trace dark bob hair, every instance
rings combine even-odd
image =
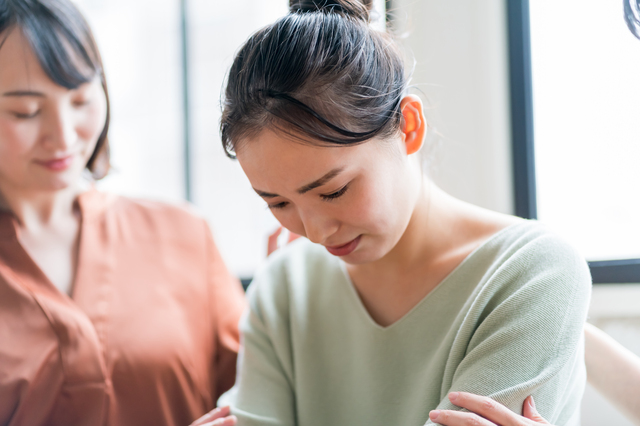
[[[348,146],[397,133],[402,123],[400,103],[407,88],[403,56],[393,39],[387,33],[374,30],[369,25],[372,0],[290,0],[290,14],[253,34],[240,49],[230,70],[224,97],[220,131],[224,150],[233,159],[240,143],[266,128],[271,128],[308,142],[331,146]]]
[[[47,76],[56,84],[69,89],[74,89],[85,83],[92,81],[96,76],[100,76],[107,101],[107,113],[106,122],[97,142],[95,149],[86,166],[96,180],[106,176],[110,166],[109,157],[108,134],[110,114],[108,91],[101,58],[92,33],[85,19],[73,3],[68,0],[0,0],[0,34],[5,34],[0,40],[0,49],[10,30],[17,28],[21,31],[33,50]]]

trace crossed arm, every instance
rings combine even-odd
[[[640,359],[596,327],[585,324],[585,358],[589,382],[631,419],[640,424]],[[467,409],[468,412],[449,410],[435,410],[430,413],[430,421],[446,426],[463,426],[467,425],[490,426],[518,426],[551,425],[537,413],[533,397],[529,396],[524,402],[521,416],[489,398],[462,392],[449,394],[449,399],[456,406]],[[230,415],[228,406],[214,410],[196,421],[192,426],[232,426],[236,424],[236,418]],[[277,247],[281,229],[269,238],[269,252],[274,251]],[[292,235],[286,239],[290,241],[298,236]]]
[[[586,360],[588,379],[593,386],[632,420],[640,425],[640,359],[606,334],[590,324],[585,324]],[[461,392],[449,394],[449,399],[455,405],[468,410],[469,412],[446,410],[435,410],[430,413],[430,418],[433,422],[446,426],[464,426],[468,425],[487,426],[518,426],[551,425],[537,413],[533,397],[528,397],[524,402],[522,409],[522,416],[518,415],[489,398]],[[192,426],[234,426],[237,420],[229,413],[228,406],[214,410],[195,422]]]
[[[640,425],[640,359],[605,333],[590,324],[585,324],[585,358],[589,383],[593,386],[629,418]],[[470,411],[466,412],[445,410],[441,411],[431,411],[430,416],[431,420],[445,426],[464,426],[468,425],[487,426],[526,426],[550,424],[538,414],[532,397],[528,397],[523,404],[522,417],[516,414],[488,398],[466,393],[448,395],[452,403]]]

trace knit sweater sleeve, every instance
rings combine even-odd
[[[238,418],[238,426],[292,426],[296,425],[295,404],[295,396],[291,342],[289,327],[289,294],[284,269],[280,267],[277,262],[270,262],[269,267],[257,273],[248,291],[249,308],[244,314],[240,322],[241,341],[236,382],[233,388],[218,400],[218,406],[230,405],[232,413]]]
[[[545,233],[525,244],[507,258],[479,291],[458,332],[450,354],[441,390],[442,399],[437,409],[460,409],[450,403],[447,396],[451,391],[464,391],[491,397],[520,415],[524,398],[533,394],[539,412],[554,425],[577,425],[580,400],[574,395],[582,395],[575,389],[585,387],[583,328],[590,298],[591,282],[589,271],[585,261],[575,250],[550,233]],[[429,420],[426,425],[434,424]]]

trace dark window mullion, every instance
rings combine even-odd
[[[529,0],[507,0],[509,44],[511,111],[512,133],[512,158],[515,198],[515,215],[532,220],[537,218],[536,188],[534,146],[532,84],[529,8]]]

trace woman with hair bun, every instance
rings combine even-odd
[[[408,94],[403,58],[391,36],[369,27],[369,2],[350,0],[291,1],[291,13],[254,34],[240,49],[229,72],[221,124],[222,143],[230,158],[237,158],[252,185],[284,227],[304,237],[279,250],[256,275],[249,294],[249,310],[241,321],[242,347],[236,384],[219,402],[230,406],[240,426],[267,425],[431,425],[430,410],[456,410],[448,396],[456,391],[486,395],[519,413],[526,397],[533,395],[540,413],[560,425],[578,425],[580,403],[585,383],[583,333],[591,286],[588,265],[572,247],[538,223],[492,212],[452,198],[422,174],[417,155],[425,140],[427,127],[420,98]]]
[[[0,425],[16,426],[185,425],[215,407],[216,398],[233,385],[238,344],[237,322],[244,305],[241,287],[226,269],[205,221],[184,208],[108,195],[95,190],[82,174],[104,177],[109,167],[108,144],[109,108],[106,81],[100,56],[87,23],[69,0],[0,0]]]

